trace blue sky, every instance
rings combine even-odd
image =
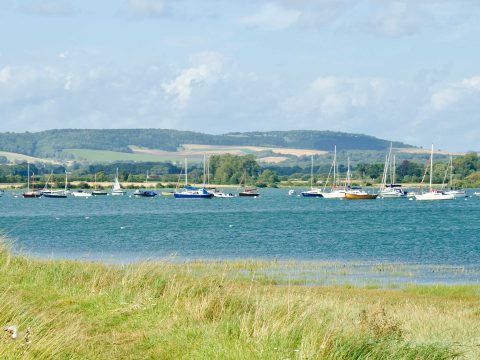
[[[0,131],[34,131],[56,128],[170,128],[216,133],[235,131],[305,129],[332,130],[363,133],[427,147],[433,142],[437,148],[455,150],[480,150],[480,0],[415,0],[405,1],[369,0],[250,0],[238,1],[216,0],[125,0],[79,1],[57,0],[3,0],[0,4]]]

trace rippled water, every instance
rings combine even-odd
[[[150,198],[112,197],[52,199],[26,199],[13,197],[11,192],[0,198],[0,227],[9,237],[14,239],[16,248],[34,255],[112,261],[130,261],[149,258],[161,258],[175,255],[177,259],[219,259],[254,258],[292,260],[383,262],[399,262],[409,264],[444,264],[468,266],[480,266],[480,236],[479,231],[480,197],[441,202],[419,202],[402,199],[363,201],[330,200],[289,196],[286,189],[262,189],[260,198],[244,198],[201,200],[178,200],[160,197]]]

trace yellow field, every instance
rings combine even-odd
[[[245,155],[268,151],[281,155],[307,156],[314,155],[323,155],[329,153],[326,151],[303,149],[280,148],[249,146],[205,145],[197,144],[183,144],[182,147],[178,151],[172,152],[155,149],[151,149],[134,146],[130,146],[130,149],[137,154],[146,154],[165,157],[186,157],[184,156],[194,157],[203,156],[203,154],[210,155],[232,154],[235,155]],[[266,161],[275,160],[280,161],[279,158],[269,157]]]

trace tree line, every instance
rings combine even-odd
[[[52,173],[56,182],[63,182],[66,171],[70,181],[93,182],[112,182],[118,169],[120,182],[134,182],[155,181],[159,183],[173,183],[182,182],[185,171],[181,166],[166,162],[150,162],[132,163],[120,162],[109,164],[93,164],[87,165],[75,163],[69,166],[45,164],[30,164],[30,175],[34,173],[39,183],[46,181],[47,177]],[[211,184],[229,184],[234,185],[246,182],[250,185],[263,186],[276,186],[282,182],[287,183],[297,180],[308,181],[310,177],[310,166],[260,166],[253,155],[242,156],[226,154],[211,156],[208,162],[205,181]],[[455,157],[453,161],[453,178],[456,186],[469,187],[480,187],[480,159],[476,153],[469,153],[463,156]],[[366,184],[380,183],[384,167],[384,163],[358,163],[351,167],[352,180]],[[404,160],[395,166],[396,183],[419,183],[425,175],[426,164]],[[0,164],[0,183],[21,183],[27,181],[28,172],[26,163],[12,165]],[[190,183],[204,183],[204,170],[202,164],[194,164],[188,168],[188,178]],[[448,163],[443,161],[434,163],[433,179],[434,183],[442,183],[448,170]],[[314,182],[318,184],[324,183],[330,169],[327,165],[314,167]],[[345,179],[347,170],[344,163],[339,168],[339,176]]]

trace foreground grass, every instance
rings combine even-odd
[[[255,276],[258,270],[267,267],[268,263],[242,262],[173,264],[167,262],[119,266],[63,261],[42,261],[14,255],[4,247],[0,248],[0,326],[17,325],[20,332],[17,340],[12,340],[7,332],[2,332],[0,339],[0,359],[40,359],[44,358],[67,359],[364,359],[480,359],[480,304],[478,287],[409,287],[399,290],[366,289],[351,287],[314,287],[274,284],[274,279]]]

